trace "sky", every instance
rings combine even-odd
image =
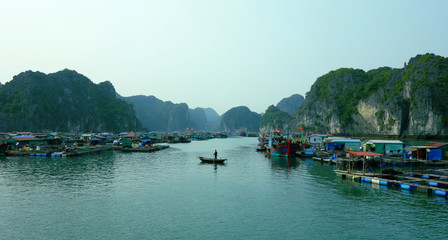
[[[28,70],[52,73],[68,68],[82,74],[95,83],[110,81],[121,96],[152,95],[162,100],[188,104],[190,108],[211,107],[221,115],[233,107],[246,106],[256,113],[263,113],[271,104],[275,105],[282,99],[296,93],[305,96],[317,78],[333,70],[345,67],[369,70],[385,66],[399,68],[418,54],[432,53],[448,58],[448,1],[380,0],[370,1],[300,0],[107,0],[0,0],[0,82],[4,84],[20,73]]]

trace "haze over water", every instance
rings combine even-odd
[[[257,138],[230,138],[205,141],[195,141],[189,144],[172,144],[169,149],[153,153],[135,153],[107,152],[102,154],[71,158],[16,157],[0,157],[0,239],[444,239],[448,237],[448,205],[446,199],[345,180],[336,176],[332,166],[307,160],[279,158],[267,158],[264,154],[255,152]],[[211,156],[216,148],[220,157],[229,158],[225,165],[201,164],[197,156]]]

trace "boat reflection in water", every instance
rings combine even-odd
[[[271,160],[271,163],[273,167],[287,168],[288,169],[295,168],[299,165],[300,161],[300,160],[295,157],[274,156],[273,156],[268,154],[266,157]]]

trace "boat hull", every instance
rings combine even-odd
[[[278,143],[280,144],[276,144],[269,148],[269,154],[273,155],[274,156],[287,156],[285,157],[291,156],[295,156],[296,153],[299,149],[299,144],[293,143]]]
[[[228,159],[211,158],[202,157],[198,157],[202,162],[211,163],[222,163]]]

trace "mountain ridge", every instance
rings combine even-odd
[[[448,108],[444,103],[448,101],[448,59],[434,54],[424,54],[411,58],[403,68],[396,68],[384,67],[367,71],[357,69],[343,68],[332,71],[318,78],[307,94],[305,102],[289,124],[296,129],[303,127],[309,132],[324,132],[342,135],[387,135],[399,137],[413,137],[426,136],[441,137],[448,136]]]

